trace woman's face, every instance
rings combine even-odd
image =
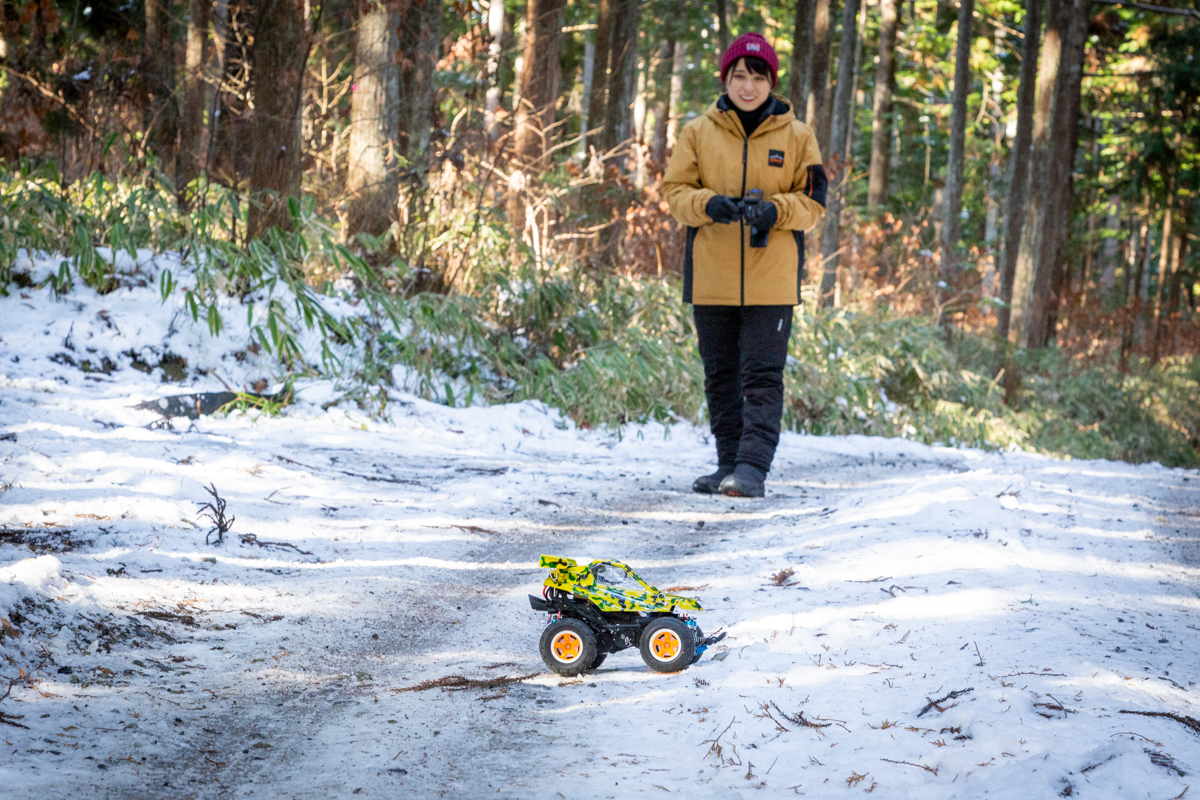
[[[752,111],[762,105],[769,96],[771,89],[771,83],[769,77],[752,73],[745,66],[744,59],[739,59],[727,74],[725,85],[727,94],[736,107],[744,111]]]

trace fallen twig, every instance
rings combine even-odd
[[[887,588],[880,588],[880,591],[886,593],[895,598],[894,590],[898,590],[905,592],[910,589],[924,588],[917,586],[908,586],[904,587],[894,584]]]
[[[191,627],[195,627],[199,624],[193,615],[180,614],[164,611],[152,611],[134,612],[145,617],[162,621],[177,622]]]
[[[1030,672],[1027,671],[1023,672],[1017,672],[997,677],[1002,678],[1006,678],[1027,675],[1032,675],[1048,677],[1065,677],[1065,674],[1061,673],[1041,672]],[[994,679],[998,676],[988,676]]]
[[[931,773],[936,776],[938,773],[938,768],[936,768],[917,763],[883,758],[882,760],[890,763],[906,765],[918,767]]]
[[[1181,777],[1188,775],[1175,761],[1170,754],[1160,752],[1146,749],[1145,751],[1153,764],[1175,772]]]
[[[11,726],[29,730],[29,727],[14,720],[24,719],[24,715],[15,715],[0,711],[0,723],[6,724]],[[0,702],[8,697],[16,680],[10,680],[8,687],[0,697]]]
[[[976,649],[978,658],[979,658],[979,662],[977,666],[981,667],[984,666],[984,661],[981,654],[979,649],[977,643],[973,641],[972,643],[974,644]]]
[[[449,690],[462,690],[476,688],[491,689],[527,680],[541,674],[536,672],[524,676],[510,677],[506,675],[488,679],[469,679],[461,675],[455,675],[424,681],[413,686],[392,690],[396,693],[423,691],[435,688],[445,688]]]
[[[936,708],[939,712],[943,712],[947,709],[941,707],[941,703],[963,696],[973,691],[973,687],[962,690],[954,690],[942,697],[935,700],[930,700],[924,708],[918,713],[918,718],[922,717],[929,711]]]
[[[1116,758],[1116,754],[1110,754],[1106,759],[1091,765],[1085,767],[1080,770],[1081,774],[1086,774],[1087,772],[1097,768],[1102,765]]]
[[[1070,713],[1079,713],[1073,709],[1069,709],[1064,704],[1051,694],[1047,693],[1047,697],[1048,696],[1058,704],[1058,709],[1064,711],[1064,719]],[[1042,704],[1048,707],[1052,707],[1047,704]]]
[[[452,525],[448,527],[459,529],[465,532],[480,534],[499,535],[501,534],[496,531],[472,525]]]
[[[422,486],[419,481],[408,479],[402,479],[391,476],[368,475],[364,474],[351,472],[331,467],[315,467],[281,456],[276,455],[276,459],[286,463],[312,470],[321,470],[332,471],[337,473],[370,481]]]
[[[456,468],[455,472],[466,473],[471,473],[493,475],[501,475],[506,473],[509,469],[509,467],[501,467],[492,469],[488,468],[474,467],[466,467],[465,466]]]
[[[259,540],[256,535],[251,533],[239,535],[239,539],[243,544],[254,545],[264,548],[291,549],[300,554],[305,555],[314,555],[309,551],[303,551],[296,546],[290,543]]]
[[[1121,714],[1139,715],[1149,717],[1158,717],[1170,719],[1180,723],[1191,730],[1195,734],[1200,735],[1200,721],[1195,718],[1178,714],[1173,712],[1156,712],[1125,710],[1119,710]]]
[[[199,516],[207,517],[214,525],[206,536],[206,544],[210,544],[210,539],[215,532],[216,535],[216,544],[222,544],[226,533],[231,529],[236,518],[231,515],[227,519],[225,515],[226,501],[219,496],[214,483],[205,489],[214,500],[201,504]]]
[[[760,702],[758,706],[762,709],[763,713],[755,716],[760,719],[768,719],[775,724],[777,730],[781,732],[791,732],[783,724],[772,715],[768,703],[764,702]]]
[[[783,568],[770,576],[770,581],[776,586],[782,587],[794,574],[794,570],[791,568]]]
[[[776,709],[785,719],[793,724],[811,728],[819,731],[824,728],[829,727],[834,723],[828,722],[819,723],[811,721],[805,718],[802,711],[797,712],[796,716],[789,715],[781,709],[771,700],[770,705]]]
[[[732,726],[737,721],[735,716],[728,725],[714,739],[701,741],[701,744],[710,744],[710,748],[704,756],[705,760],[710,755],[716,755],[719,762],[724,762],[723,753],[723,749],[719,743],[721,738]]]

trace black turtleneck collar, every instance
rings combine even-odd
[[[776,98],[769,95],[765,101],[757,108],[750,111],[744,111],[735,105],[726,94],[721,96],[718,102],[718,108],[726,111],[731,110],[736,112],[748,139],[767,117],[775,113]]]

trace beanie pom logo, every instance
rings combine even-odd
[[[761,46],[755,43],[747,43],[745,48],[749,51],[754,52],[761,52]]]

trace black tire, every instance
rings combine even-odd
[[[563,618],[546,625],[540,640],[540,652],[544,662],[551,670],[564,677],[573,677],[589,671],[597,658],[597,644],[595,636],[588,626],[581,621],[570,618]]]
[[[695,638],[691,629],[679,618],[671,616],[657,618],[642,630],[640,641],[640,650],[644,661],[651,670],[667,673],[683,671],[691,664],[695,653]]]
[[[607,657],[607,653],[598,653],[592,662],[589,671],[594,671],[600,667]]]

